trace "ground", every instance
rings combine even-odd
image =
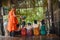
[[[38,36],[26,37],[8,37],[0,36],[0,40],[60,40],[60,38],[57,36],[53,34],[49,34],[51,35],[43,36]]]

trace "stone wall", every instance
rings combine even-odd
[[[60,29],[60,9],[58,5],[58,2],[54,4],[53,7],[53,9],[54,13],[53,11],[54,15],[54,24],[56,28],[56,30],[55,30],[57,35],[60,35],[60,31],[59,33]]]
[[[54,21],[55,27],[59,26],[58,25],[59,19],[59,12],[58,3],[57,2],[53,5],[53,9]]]

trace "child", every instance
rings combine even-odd
[[[27,30],[25,24],[26,24],[25,21],[22,23],[21,35],[22,36],[26,36],[27,34]]]
[[[39,34],[39,25],[37,24],[37,20],[34,20],[33,29],[34,36],[38,36]]]
[[[43,19],[41,22],[42,26],[41,27],[41,35],[46,35],[47,33],[45,25],[45,21]]]
[[[32,28],[31,23],[28,23],[26,30],[27,28],[27,36],[32,36]]]

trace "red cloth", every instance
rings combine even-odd
[[[16,16],[14,12],[16,11],[12,10],[11,10],[8,15],[8,23],[7,30],[10,32],[17,30],[16,24],[17,26],[18,22],[18,21]]]

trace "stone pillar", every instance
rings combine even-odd
[[[50,28],[50,33],[54,34],[55,32],[54,20],[53,11],[53,0],[48,0],[48,10],[49,14],[50,26],[51,30]]]
[[[0,31],[2,36],[4,36],[4,32],[3,23],[3,11],[2,4],[1,2],[0,13]]]

